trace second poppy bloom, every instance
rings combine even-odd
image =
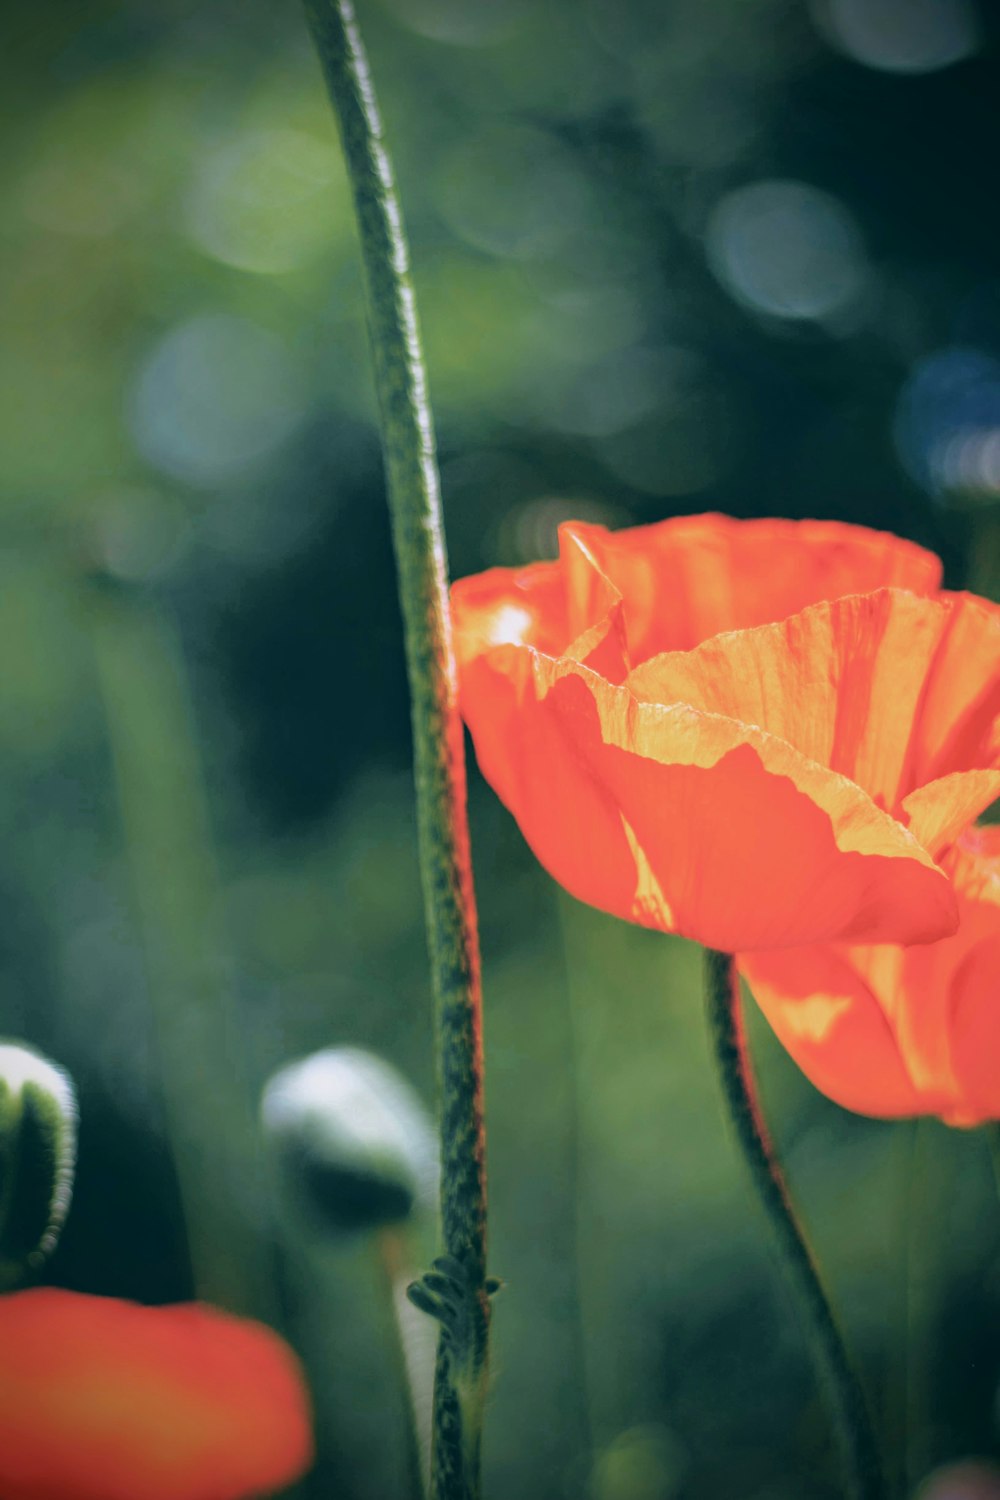
[[[896,538],[834,523],[742,522],[706,515],[615,534],[572,523],[561,529],[559,560],[516,570],[497,569],[456,583],[453,592],[462,707],[483,772],[512,812],[541,862],[572,894],[616,915],[727,950],[750,951],[829,941],[921,943],[955,931],[956,897],[935,859],[1000,790],[1000,614],[980,600],[936,594],[940,566],[932,555]]]
[[[299,1477],[311,1462],[312,1442],[308,1395],[296,1359],[282,1340],[267,1327],[197,1304],[150,1308],[128,1302],[53,1289],[35,1289],[0,1297],[0,1494],[4,1500],[242,1500],[275,1492]]]

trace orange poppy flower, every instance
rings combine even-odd
[[[934,596],[940,567],[929,553],[892,537],[834,523],[744,522],[706,515],[618,533],[573,522],[560,529],[560,559],[515,570],[497,569],[457,582],[452,591],[462,706],[484,775],[510,809],[540,861],[574,896],[619,916],[723,949],[744,951],[836,940],[926,942],[955,931],[955,896],[934,858],[999,792],[1000,613],[967,596]]]
[[[971,1125],[1000,1117],[1000,1076],[996,1064],[1000,1035],[997,984],[1000,973],[1000,825],[966,830],[945,860],[958,898],[960,925],[954,936],[926,946],[822,946],[751,955],[740,960],[740,968],[777,1037],[813,1083],[837,1103],[856,1112],[883,1117],[935,1114],[954,1125]]]
[[[296,1359],[280,1338],[266,1327],[196,1304],[151,1308],[123,1301],[51,1289],[35,1289],[0,1297],[0,1494],[4,1500],[238,1500],[283,1488],[309,1467],[312,1451],[308,1397]]]

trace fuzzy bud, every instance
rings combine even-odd
[[[430,1117],[417,1094],[397,1070],[378,1056],[358,1048],[327,1048],[278,1071],[267,1084],[261,1101],[264,1131],[277,1151],[283,1169],[304,1207],[326,1230],[341,1234],[372,1229],[407,1220],[415,1212],[432,1209],[436,1202],[438,1173],[436,1136]]]
[[[0,1286],[9,1287],[27,1270],[36,1268],[55,1246],[70,1206],[76,1155],[77,1109],[74,1087],[68,1074],[32,1049],[18,1043],[0,1043]]]

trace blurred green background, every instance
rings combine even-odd
[[[406,1494],[402,1416],[379,1277],[363,1239],[323,1244],[227,1169],[227,1142],[243,1140],[241,1069],[254,1096],[272,1069],[317,1047],[348,1042],[376,1049],[433,1098],[430,1008],[415,850],[402,650],[349,202],[334,128],[299,10],[230,0],[41,0],[17,14],[3,58],[0,409],[0,969],[4,1032],[40,1046],[74,1072],[83,1110],[75,1207],[48,1274],[60,1284],[158,1302],[192,1294],[176,1164],[197,1162],[244,1231],[221,1251],[222,1282],[265,1257],[280,1301],[271,1309],[308,1361],[317,1407],[320,1461],[302,1495],[378,1500]],[[358,0],[408,220],[438,430],[452,573],[552,555],[557,522],[572,515],[620,525],[694,511],[834,517],[895,530],[939,551],[951,583],[996,593],[1000,570],[1000,236],[997,11],[960,0]],[[575,906],[536,867],[511,821],[473,771],[471,806],[485,966],[492,1267],[508,1284],[497,1304],[485,1476],[491,1500],[820,1500],[838,1494],[837,1470],[801,1338],[722,1122],[701,1024],[697,951]],[[816,1096],[752,1016],[767,1109],[870,1389],[900,1492],[944,1458],[998,1452],[1000,1211],[981,1135],[851,1118]]]

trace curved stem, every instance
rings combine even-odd
[[[771,1224],[781,1252],[783,1270],[793,1290],[807,1334],[814,1363],[832,1412],[843,1468],[847,1494],[854,1500],[882,1500],[885,1492],[879,1456],[862,1388],[849,1360],[811,1252],[796,1217],[759,1108],[746,1045],[738,979],[732,955],[705,950],[706,1003],[720,1080],[729,1115],[758,1197]]]
[[[432,1491],[436,1500],[473,1500],[479,1493],[479,1453],[490,1315],[486,1283],[486,1196],[479,954],[467,824],[463,733],[456,700],[456,672],[448,605],[445,549],[434,439],[401,214],[367,60],[349,0],[305,0],[306,11],[338,120],[351,184],[360,238],[410,685],[421,868],[436,1009],[442,1149],[442,1228],[445,1253],[463,1267],[466,1290],[461,1318],[438,1365]]]

